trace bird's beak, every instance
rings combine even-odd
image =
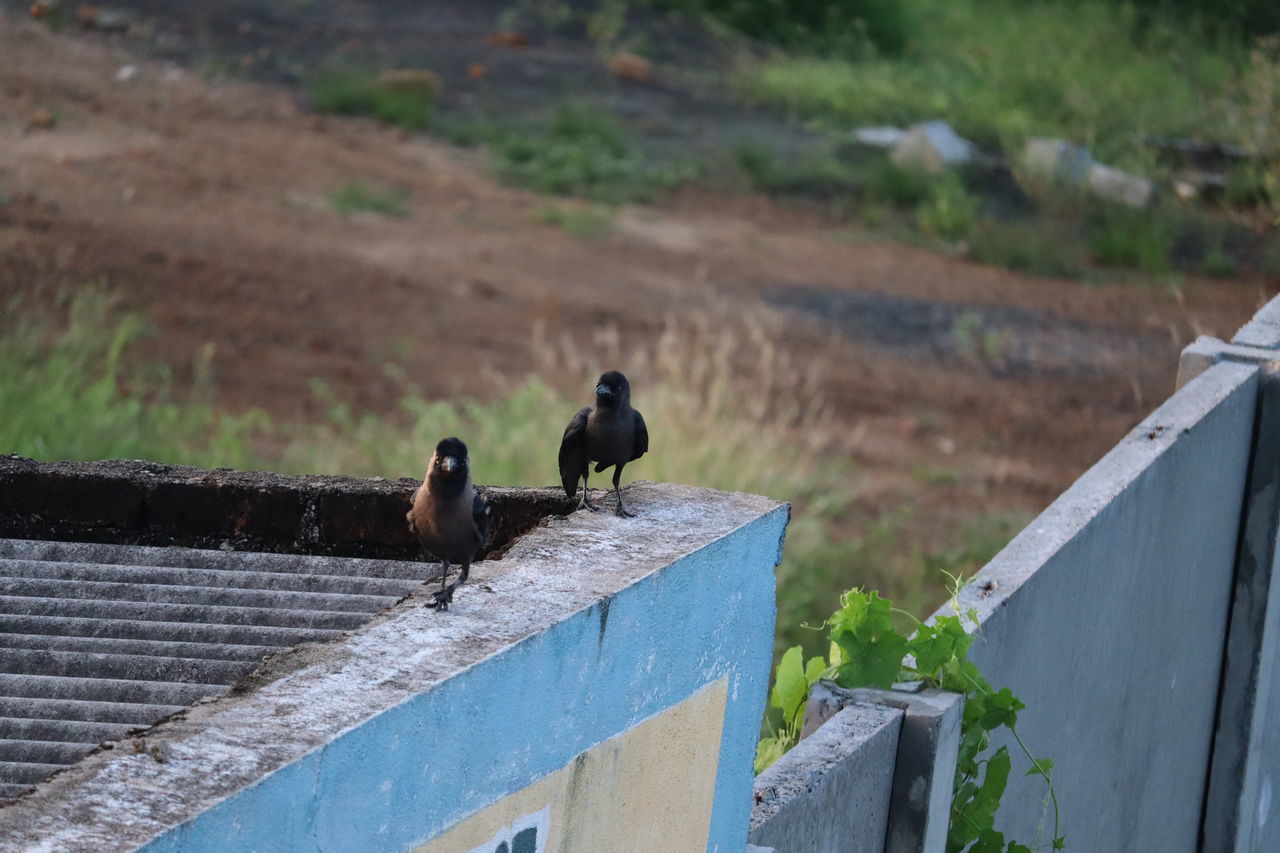
[[[458,468],[460,464],[456,456],[448,455],[441,460],[441,468],[447,473],[452,473]]]
[[[597,396],[601,396],[610,397],[614,396],[614,391],[609,385],[601,384],[596,387],[595,392]]]

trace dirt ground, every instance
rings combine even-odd
[[[283,83],[214,81],[194,67],[141,52],[128,39],[72,29],[55,33],[17,13],[0,16],[0,193],[13,199],[0,209],[0,298],[47,280],[106,281],[155,327],[146,351],[180,368],[211,342],[218,400],[232,409],[260,406],[282,420],[310,419],[320,412],[308,380],[321,376],[337,394],[378,411],[390,410],[401,389],[382,372],[386,360],[399,361],[427,394],[492,393],[521,382],[534,364],[534,327],[587,342],[597,330],[616,328],[624,341],[651,340],[666,319],[711,310],[728,324],[766,310],[781,319],[778,344],[795,364],[821,365],[825,393],[848,427],[847,442],[862,471],[861,499],[879,509],[907,500],[921,506],[1032,512],[1042,508],[1172,389],[1179,349],[1199,334],[1229,336],[1280,284],[1263,280],[1081,283],[1024,276],[876,238],[810,211],[757,197],[689,188],[658,204],[624,210],[610,235],[584,240],[537,219],[546,199],[499,185],[486,173],[482,155],[363,121],[309,115],[297,91]],[[407,219],[333,212],[327,194],[349,181],[409,188]],[[473,31],[471,49],[479,57],[499,50]],[[29,126],[41,109],[57,120],[50,129]]]

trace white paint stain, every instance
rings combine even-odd
[[[1268,819],[1271,806],[1272,792],[1272,786],[1271,775],[1266,775],[1263,779],[1259,794],[1257,810],[1257,825],[1259,830],[1263,829]]]

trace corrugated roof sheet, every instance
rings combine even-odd
[[[73,763],[102,742],[151,725],[200,698],[224,692],[270,655],[301,643],[332,640],[357,627],[435,574],[431,564],[388,560],[56,542],[0,539],[0,800],[14,799],[59,769]]]

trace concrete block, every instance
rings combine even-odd
[[[934,173],[940,172],[949,167],[966,164],[973,160],[975,151],[972,143],[960,137],[946,121],[935,120],[913,125],[892,148],[891,159],[899,165],[911,167]]]
[[[1278,357],[1277,353],[1256,347],[1224,342],[1209,336],[1200,336],[1191,344],[1184,348],[1180,356],[1175,387],[1179,389],[1214,365],[1224,361],[1258,365],[1271,361]]]
[[[1105,165],[1096,163],[1089,167],[1086,182],[1086,186],[1090,194],[1100,199],[1135,208],[1146,208],[1154,198],[1155,186],[1154,181]]]
[[[852,704],[842,710],[756,778],[749,843],[790,851],[822,851],[826,853],[883,853],[898,743],[904,713],[898,709],[875,705]]]
[[[889,819],[886,853],[941,853],[945,850],[964,703],[963,696],[933,689],[895,690],[858,689],[848,690],[820,681],[812,690],[807,704],[803,733],[815,731],[829,718],[852,703],[878,704],[902,710],[905,714],[899,741]]]

